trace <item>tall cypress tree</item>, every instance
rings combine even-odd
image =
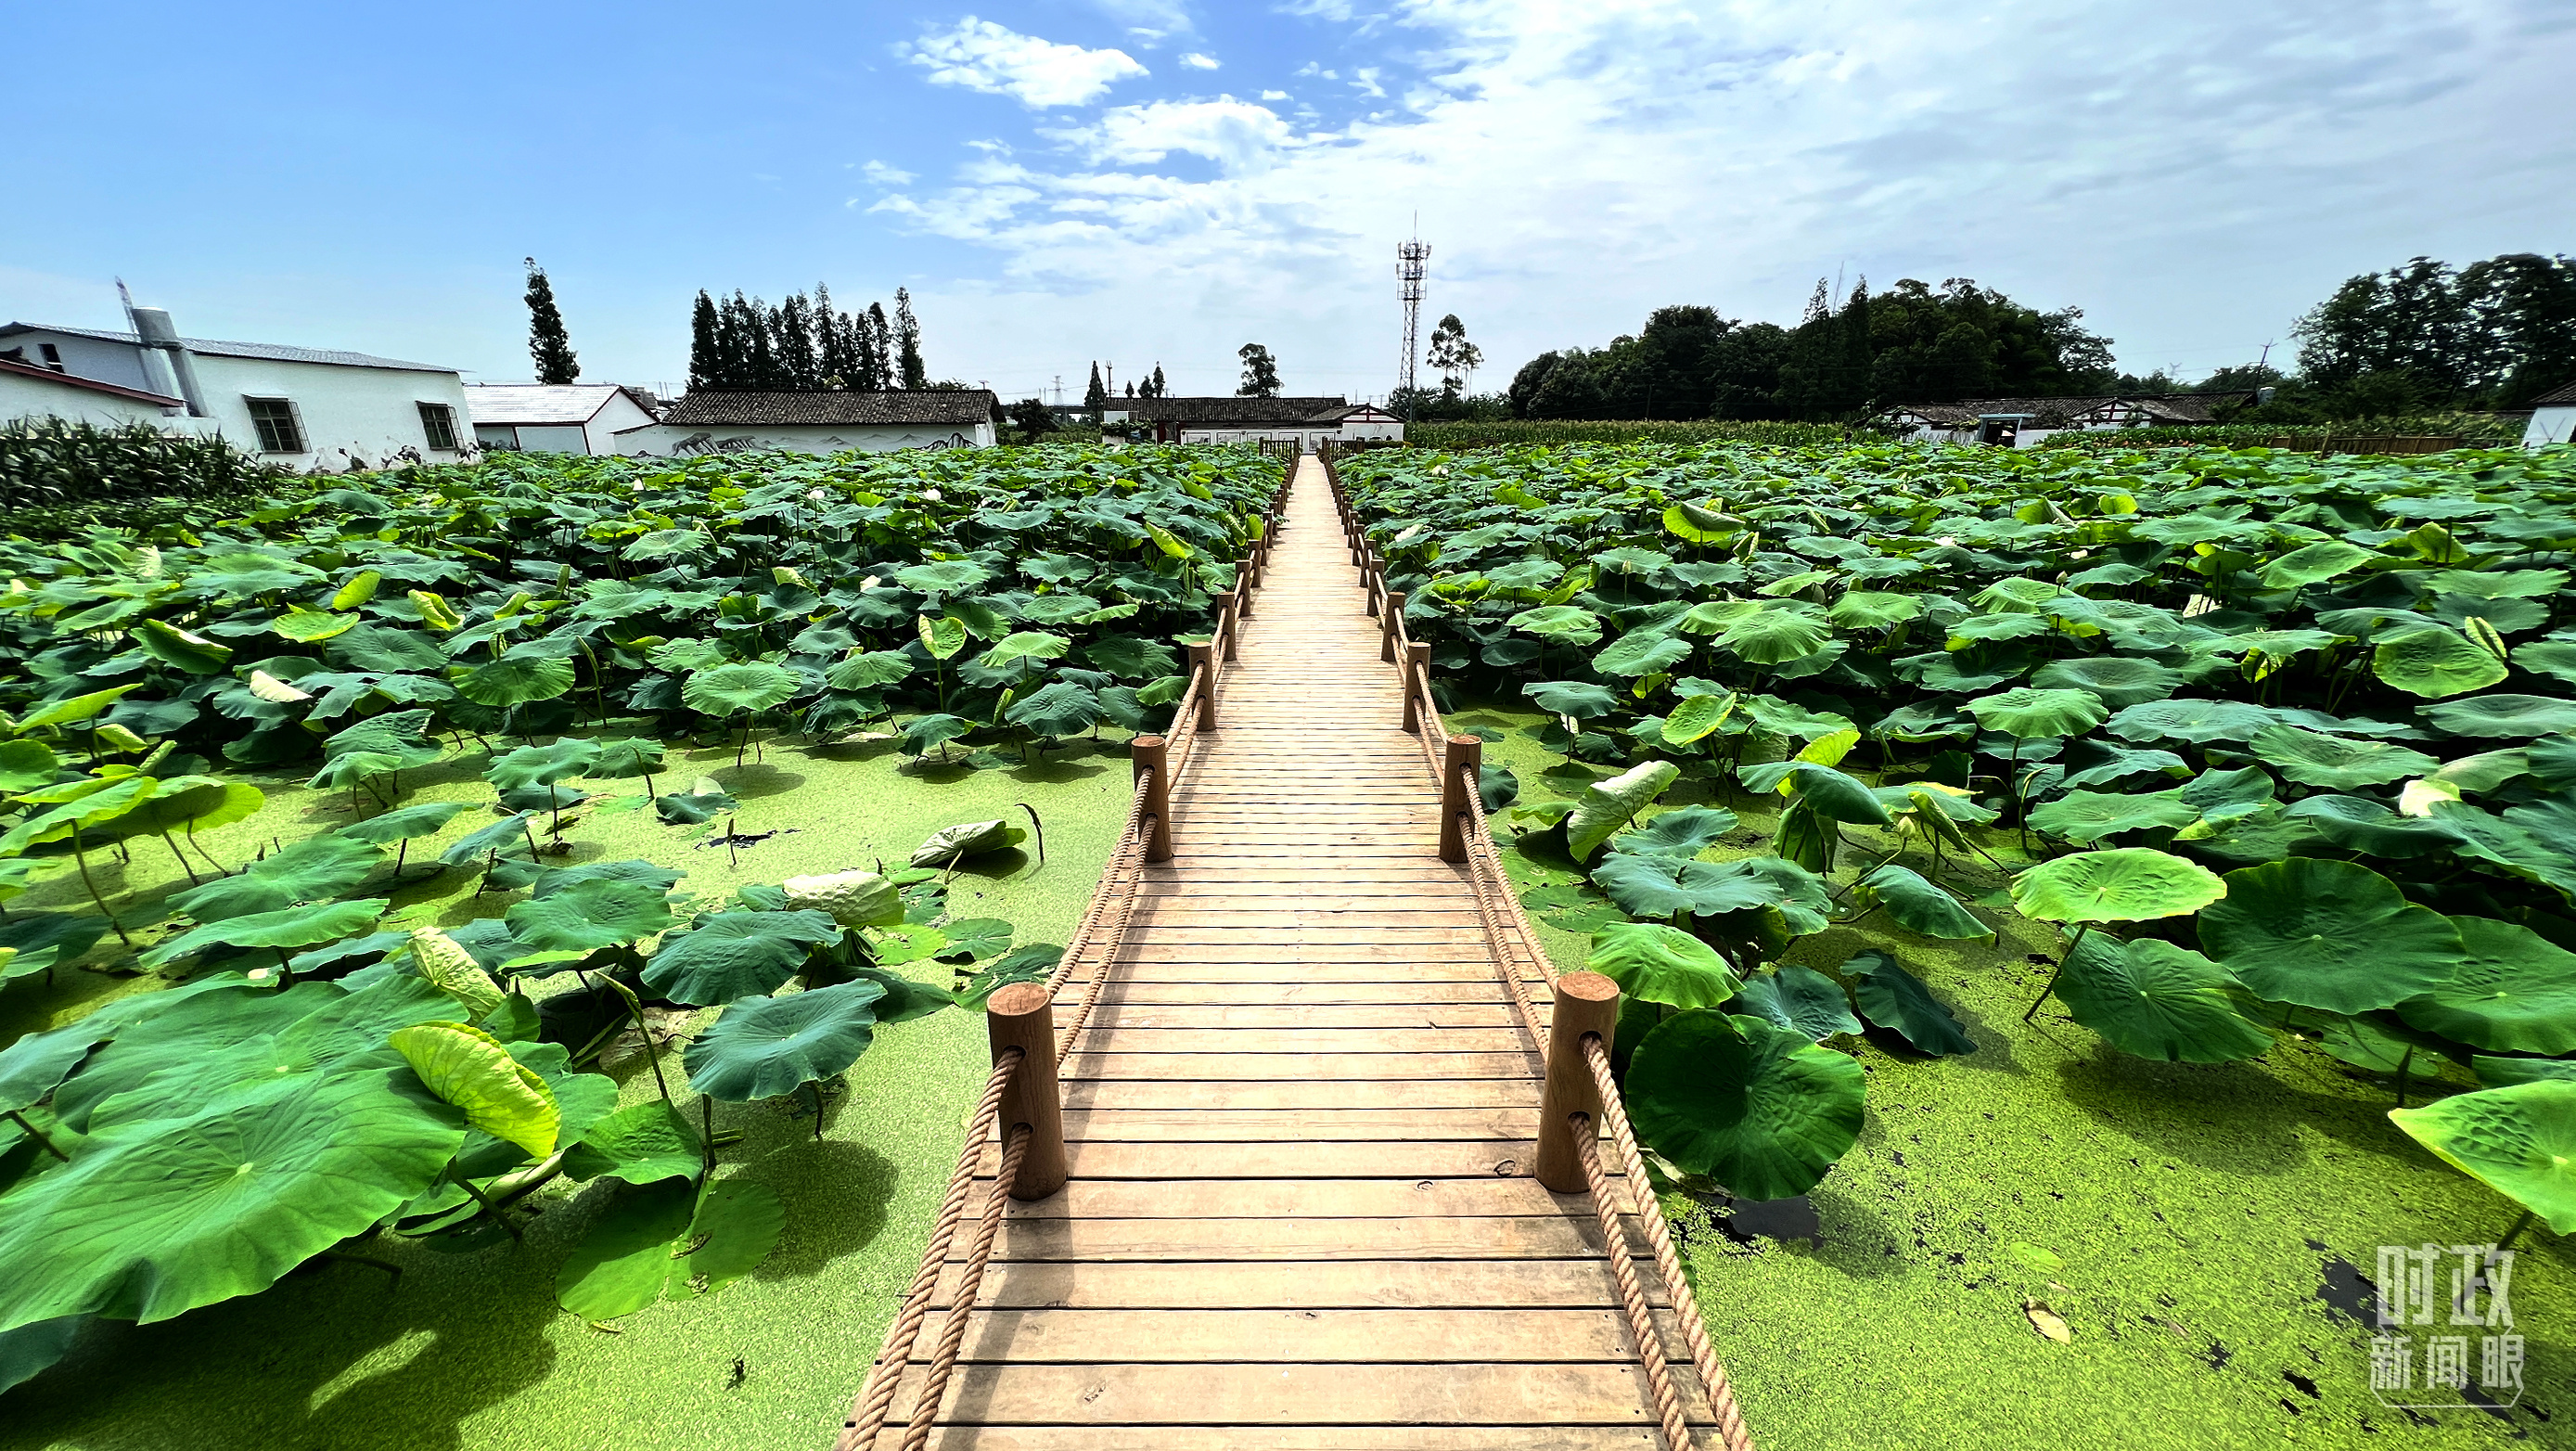
[[[524,298],[530,313],[530,350],[539,384],[564,385],[576,382],[580,371],[546,273],[530,257],[524,259],[528,283]]]
[[[892,330],[881,303],[871,301],[866,318],[869,377],[868,388],[872,391],[887,391],[893,387],[894,347]]]
[[[788,295],[775,315],[782,386],[799,391],[815,391],[821,387],[821,370],[807,300],[801,292]]]
[[[1089,379],[1084,398],[1084,407],[1095,412],[1103,408],[1109,399],[1103,384],[1098,363],[1094,361],[1090,367]]]
[[[1857,279],[1838,320],[1841,333],[1841,351],[1835,389],[1839,406],[1845,410],[1857,410],[1868,402],[1874,355],[1871,333],[1870,298],[1865,277]]]
[[[922,354],[920,329],[912,309],[908,291],[900,286],[895,294],[901,388],[908,390],[922,389],[927,386],[926,368]]]
[[[1158,398],[1166,396],[1167,386],[1162,369],[1157,361],[1153,371],[1151,381],[1151,395]]]
[[[835,389],[851,387],[855,369],[847,351],[847,320],[835,312],[827,286],[818,280],[814,292],[812,323],[814,328],[820,387]]]
[[[691,350],[688,389],[693,392],[715,390],[722,368],[718,337],[718,316],[714,303],[707,292],[700,289],[693,304],[691,326]]]

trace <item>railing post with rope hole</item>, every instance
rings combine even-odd
[[[1381,657],[1383,663],[1398,663],[1397,643],[1406,596],[1405,592],[1389,592],[1385,597],[1385,608],[1381,623]]]
[[[1158,735],[1141,735],[1131,739],[1131,754],[1134,777],[1146,783],[1140,826],[1146,833],[1143,854],[1145,860],[1155,862],[1170,860],[1173,855],[1170,836],[1169,773],[1166,754],[1167,739]]]
[[[1595,1133],[1602,1117],[1602,1101],[1581,1040],[1588,1034],[1597,1036],[1606,1048],[1613,1040],[1620,1007],[1620,992],[1615,982],[1603,975],[1586,971],[1564,974],[1555,980],[1546,1074],[1537,1136],[1534,1174],[1546,1188],[1559,1193],[1582,1193],[1588,1185],[1576,1146],[1572,1115],[1583,1115],[1584,1132]]]
[[[1006,1144],[1016,1129],[1026,1128],[1031,1136],[1009,1191],[1012,1198],[1025,1201],[1047,1198],[1063,1186],[1069,1173],[1063,1132],[1051,995],[1041,982],[1012,983],[995,992],[987,1002],[988,1032],[995,1062],[1013,1048],[1024,1055],[1004,1092],[997,1123]]]
[[[1451,734],[1445,738],[1442,815],[1439,856],[1443,862],[1462,863],[1467,862],[1467,794],[1478,790],[1483,740],[1473,735]]]
[[[1421,734],[1426,714],[1434,714],[1427,699],[1431,646],[1423,642],[1408,642],[1405,647],[1405,659],[1403,668],[1404,706],[1403,730],[1411,734]]]
[[[1215,645],[1210,644],[1185,644],[1191,673],[1196,677],[1199,687],[1196,713],[1198,729],[1213,730],[1217,723],[1216,679],[1213,658]],[[1228,655],[1232,654],[1229,643]]]
[[[1240,628],[1239,593],[1230,591],[1220,604],[1217,639],[1222,642],[1222,659],[1233,662],[1237,657]]]

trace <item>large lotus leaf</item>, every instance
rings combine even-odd
[[[792,877],[781,883],[787,905],[796,910],[820,910],[843,927],[854,928],[897,925],[903,921],[906,909],[896,886],[882,875],[864,870],[825,875]]]
[[[361,616],[295,608],[269,621],[271,630],[287,640],[307,644],[329,640],[358,626],[362,621]]]
[[[2405,815],[2373,799],[2347,795],[2317,795],[2299,801],[2286,808],[2285,818],[2307,825],[2331,845],[2392,859],[2453,853],[2460,845],[2460,833],[2448,822]]]
[[[2390,1110],[2390,1119],[2431,1152],[2543,1219],[2556,1234],[2576,1233],[2576,1081],[2548,1079],[2451,1096],[2422,1108]]]
[[[144,952],[139,960],[144,967],[156,968],[215,946],[293,948],[334,941],[370,930],[382,915],[390,899],[368,899],[352,901],[320,903],[259,912],[208,923]]]
[[[928,594],[942,594],[973,590],[990,581],[990,573],[983,566],[967,560],[945,560],[907,567],[896,572],[894,580],[905,588]]]
[[[2495,1088],[2530,1082],[2549,1080],[2576,1081],[2576,1060],[2472,1055],[2471,1064],[2482,1087]]]
[[[2414,695],[2437,699],[2480,689],[2507,678],[2506,664],[2495,653],[2446,626],[2421,627],[2382,638],[2374,645],[2372,671],[2383,682]]]
[[[1601,638],[1603,632],[1600,618],[1590,611],[1557,603],[1515,613],[1506,622],[1508,628],[1538,636],[1542,639],[1577,646],[1589,646]]]
[[[2576,1052],[2576,955],[2517,924],[2472,917],[2451,918],[2465,949],[2454,975],[2425,995],[2397,1004],[2396,1013],[2409,1024],[2462,1043],[2494,1051],[2557,1056]]]
[[[1824,649],[1831,636],[1830,627],[1822,620],[1801,610],[1770,608],[1733,620],[1717,635],[1717,643],[1754,665],[1778,665],[1804,659]]]
[[[2425,706],[2421,714],[2433,725],[2456,736],[2534,738],[2576,730],[2576,700],[2501,693]]]
[[[526,835],[535,813],[522,811],[475,830],[450,845],[439,857],[442,862],[451,866],[460,866],[483,861],[495,855],[518,857],[530,855],[532,850]]]
[[[171,907],[204,924],[273,911],[299,903],[335,897],[364,881],[384,854],[381,847],[338,833],[309,838],[252,863],[235,875],[222,877],[169,898]]]
[[[1863,876],[1855,886],[1855,904],[1878,907],[1905,929],[1930,937],[1956,940],[1993,938],[1994,930],[1976,918],[1948,892],[1908,868],[1888,863]]]
[[[1905,594],[1854,590],[1843,595],[1827,611],[1829,621],[1837,627],[1848,630],[1882,629],[1919,617],[1922,611],[1921,602],[1914,596]]]
[[[501,790],[548,785],[585,774],[599,759],[599,746],[591,740],[564,737],[544,746],[523,745],[494,760],[485,772],[485,780]]]
[[[2178,739],[2199,743],[2246,740],[2279,718],[2270,710],[2244,702],[2194,699],[2152,701],[2122,709],[2107,724],[2111,733],[2132,741]]]
[[[1791,1197],[1809,1191],[1855,1142],[1864,1118],[1864,1074],[1857,1060],[1819,1047],[1803,1034],[1751,1016],[1732,1018],[1711,1008],[1673,1014],[1638,1043],[1624,1088],[1638,1137],[1682,1170],[1715,1179],[1741,1198],[1760,1200]]]
[[[2257,1057],[2271,1046],[2270,1034],[2245,1015],[2243,990],[2224,968],[2202,955],[2152,937],[2126,943],[2103,932],[2088,933],[2066,957],[2053,989],[2076,1020],[2124,1052],[2153,1060],[2212,1063]]]
[[[1173,674],[1178,668],[1178,658],[1170,647],[1157,641],[1126,635],[1105,635],[1082,646],[1082,656],[1095,667],[1122,679],[1155,679]]]
[[[78,960],[107,932],[106,919],[89,913],[17,913],[0,920],[0,945],[15,954],[0,966],[0,981],[42,973],[56,964]]]
[[[349,670],[372,672],[434,672],[446,668],[448,656],[435,639],[422,631],[362,623],[330,641],[328,652],[333,660]]]
[[[1011,705],[1005,714],[1006,722],[1045,737],[1071,736],[1087,729],[1103,717],[1102,701],[1096,693],[1071,681],[1054,681]]]
[[[957,1004],[959,997],[954,991],[928,983],[917,981],[881,967],[860,966],[849,969],[854,977],[875,983],[886,990],[874,1009],[879,1023],[889,1025],[912,1021]]]
[[[648,883],[610,879],[579,881],[560,891],[512,905],[504,916],[511,935],[533,951],[586,952],[627,943],[668,928],[673,921],[664,890]]]
[[[1969,701],[1964,708],[1984,726],[2018,738],[2064,737],[2079,734],[2103,723],[2109,716],[2102,699],[2089,690],[2072,688],[2044,689],[2020,687],[1999,694]]]
[[[2027,916],[2059,923],[2090,923],[2151,920],[2192,914],[2227,895],[2230,887],[2215,874],[2179,857],[2147,848],[2115,848],[2062,857],[2025,870],[2011,882],[2010,893],[2015,908]]]
[[[2257,766],[2237,769],[2205,771],[2179,788],[2179,800],[2196,810],[2203,822],[2222,823],[2259,812],[2276,800],[2272,778]]]
[[[2181,788],[2149,793],[2099,793],[2076,790],[2031,810],[2028,823],[2040,833],[2085,845],[2133,830],[2180,828],[2200,818],[2196,810],[2181,799]]]
[[[2151,661],[2125,656],[2097,656],[2055,661],[2039,668],[2031,678],[2035,686],[2051,690],[2070,689],[2091,693],[2113,711],[2168,697],[2185,682],[2181,672]]]
[[[2432,757],[2383,741],[2351,741],[2294,726],[2273,724],[2256,733],[2250,744],[2256,757],[2277,768],[2291,781],[2336,791],[2395,781],[2432,771],[2441,764]]]
[[[1594,657],[1593,665],[1601,674],[1634,678],[1664,670],[1690,657],[1693,648],[1689,642],[1656,631],[1636,630],[1622,636]]]
[[[2349,571],[2377,557],[2373,552],[2340,540],[2325,540],[2290,551],[2266,563],[2257,577],[2264,588],[2274,590],[2290,589],[2318,583]]]
[[[776,991],[807,964],[816,949],[836,942],[842,929],[829,913],[815,910],[727,911],[703,918],[687,931],[665,938],[643,971],[643,980],[666,998],[691,1006],[709,1006]]]
[[[454,683],[458,693],[470,701],[497,709],[561,697],[573,688],[577,672],[568,660],[534,657],[498,659],[475,667]]]
[[[73,1314],[101,1314],[153,1323],[205,1305],[263,1290],[304,1261],[375,1224],[430,1187],[463,1140],[461,1116],[423,1094],[400,1092],[391,1068],[228,1095],[188,1117],[144,1119],[102,1129],[78,1143],[71,1162],[19,1183],[0,1200],[0,1283],[9,1286],[6,1328]]]
[[[638,1185],[697,1175],[703,1166],[703,1146],[697,1127],[668,1101],[656,1096],[618,1110],[592,1124],[564,1156],[563,1173],[570,1179],[614,1178]]]
[[[164,663],[196,675],[216,674],[228,669],[233,653],[231,648],[160,620],[147,619],[129,636],[146,654]]]
[[[900,734],[900,747],[909,754],[921,756],[967,734],[974,729],[973,723],[953,714],[932,714],[919,717],[905,725]]]
[[[0,1395],[28,1380],[62,1360],[68,1354],[90,1317],[66,1316],[0,1332]]]
[[[1938,1056],[1974,1053],[1975,1046],[1946,1006],[1934,998],[1925,984],[1884,951],[1866,950],[1846,962],[1842,970],[1852,981],[1860,1012],[1872,1025],[1895,1033],[1916,1051]]]
[[[35,708],[17,720],[15,730],[22,734],[46,727],[57,727],[88,720],[114,704],[127,693],[141,687],[138,682],[58,699]]]
[[[414,964],[422,977],[459,1003],[475,1018],[486,1017],[504,1005],[505,994],[467,948],[445,933],[433,928],[418,928],[408,934]]]
[[[756,661],[720,665],[690,673],[682,685],[682,699],[689,707],[704,714],[721,717],[767,710],[785,701],[797,692],[797,677],[780,665]]]
[[[1678,929],[1652,922],[1607,923],[1594,931],[1585,968],[1611,978],[1628,998],[1685,1008],[1712,1008],[1729,1001],[1740,985],[1736,974],[1713,947]]]
[[[0,856],[14,855],[29,846],[67,840],[77,832],[102,826],[120,819],[153,796],[161,784],[156,778],[138,775],[123,778],[96,790],[87,790],[19,823],[0,839]],[[68,789],[89,787],[90,781],[71,783]]]
[[[1026,833],[1002,818],[985,821],[956,824],[934,832],[911,853],[909,864],[916,867],[944,866],[973,856],[1016,846],[1026,838]]]
[[[2563,682],[2576,683],[2576,640],[2546,640],[2525,645],[2512,652],[2512,663],[2528,671],[2549,676]]]
[[[1001,668],[1029,660],[1053,660],[1062,658],[1070,647],[1071,641],[1065,636],[1035,631],[1020,631],[1008,635],[991,646],[979,659],[979,663],[988,668]]]
[[[437,833],[465,809],[465,802],[425,802],[395,809],[339,829],[338,836],[378,846]]]
[[[1679,766],[1667,761],[1648,761],[1616,776],[1587,786],[1566,821],[1568,851],[1578,862],[1588,859],[1614,833],[1629,822],[1679,777]]]
[[[683,1057],[693,1088],[721,1101],[741,1102],[787,1094],[803,1084],[833,1077],[847,1070],[870,1045],[877,1019],[874,1009],[886,990],[876,982],[859,980],[779,997],[751,997],[733,1004],[689,1045]]]
[[[34,740],[13,740],[0,743],[0,794],[15,794],[35,790],[53,783],[61,769],[59,758],[49,746]]]
[[[1664,811],[1649,819],[1641,828],[1614,836],[1610,844],[1613,851],[1672,857],[1695,857],[1739,824],[1736,812],[1722,808],[1691,806]]]
[[[1681,701],[1665,718],[1660,729],[1663,740],[1668,745],[1685,746],[1707,737],[1721,726],[1731,714],[1737,702],[1737,696],[1731,692],[1689,696]]]
[[[1754,726],[1764,731],[1807,743],[1857,730],[1855,724],[1849,717],[1837,713],[1816,711],[1766,695],[1752,695],[1745,702],[1746,711]]]
[[[1888,825],[1895,819],[1888,806],[1863,782],[1825,764],[1800,760],[1756,764],[1739,768],[1738,777],[1750,790],[1794,792],[1799,801],[1826,820],[1859,825]]]
[[[2258,997],[2350,1015],[2376,1010],[2431,992],[2451,979],[2463,953],[2460,934],[2448,918],[2408,901],[2390,880],[2362,866],[2333,859],[2297,858],[2233,871],[2225,879],[2225,897],[2202,912],[2197,925],[2203,948]]]
[[[1619,697],[1602,686],[1581,682],[1550,681],[1525,683],[1521,691],[1544,710],[1582,720],[1600,717],[1618,709],[1621,703]]]
[[[897,683],[907,678],[914,669],[911,657],[892,651],[855,652],[825,671],[825,681],[832,689],[847,690],[864,689]]]
[[[1770,974],[1749,979],[1727,1005],[1737,1013],[1760,1017],[1815,1042],[1840,1034],[1860,1034],[1864,1026],[1853,1011],[1846,988],[1825,974],[1795,964],[1783,964]]]
[[[562,1120],[555,1096],[540,1077],[512,1057],[507,1047],[479,1028],[453,1021],[435,1021],[397,1029],[389,1042],[433,1094],[462,1111],[473,1128],[524,1149],[533,1160],[552,1155]]]

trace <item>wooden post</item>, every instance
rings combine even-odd
[[[1189,644],[1184,646],[1187,652],[1190,670],[1197,676],[1201,688],[1197,710],[1197,727],[1202,730],[1215,729],[1217,724],[1216,703],[1216,675],[1214,667],[1212,644]]]
[[[1588,1114],[1585,1132],[1597,1134],[1603,1108],[1580,1041],[1586,1034],[1598,1035],[1606,1052],[1612,1045],[1621,1006],[1618,985],[1602,974],[1585,971],[1566,974],[1555,980],[1553,1014],[1536,1147],[1535,1175],[1547,1189],[1561,1193],[1584,1193],[1588,1186],[1577,1154],[1570,1114]]]
[[[991,1047],[995,1059],[1014,1046],[1024,1054],[1002,1096],[997,1122],[1005,1147],[1015,1127],[1027,1124],[1032,1135],[1009,1193],[1016,1200],[1044,1199],[1061,1189],[1068,1177],[1050,993],[1043,983],[1025,982],[1007,985],[993,993],[985,1006]]]
[[[1385,606],[1382,621],[1382,662],[1395,663],[1398,659],[1395,646],[1397,623],[1402,614],[1406,598],[1404,592],[1389,592],[1384,597]]]
[[[1467,860],[1466,832],[1460,818],[1469,811],[1467,793],[1479,790],[1482,740],[1474,735],[1451,734],[1446,737],[1443,768],[1443,798],[1439,857],[1445,862],[1462,863]]]
[[[1408,642],[1403,670],[1405,695],[1403,729],[1410,733],[1418,733],[1422,727],[1424,700],[1428,687],[1428,675],[1431,647],[1427,642]]]
[[[1220,607],[1220,619],[1223,643],[1223,658],[1230,662],[1237,658],[1240,629],[1239,597],[1231,592]]]
[[[1240,616],[1247,619],[1253,616],[1255,609],[1255,600],[1254,591],[1247,579],[1238,578],[1234,591]]]
[[[1166,756],[1166,738],[1158,735],[1140,735],[1131,740],[1133,776],[1141,778],[1151,773],[1140,827],[1146,831],[1144,859],[1148,861],[1165,861],[1174,856],[1170,840],[1169,773]]]

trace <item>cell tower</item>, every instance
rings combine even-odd
[[[1398,244],[1398,273],[1404,312],[1402,356],[1399,372],[1399,390],[1409,395],[1416,388],[1416,368],[1419,357],[1418,320],[1431,246],[1417,237]]]

